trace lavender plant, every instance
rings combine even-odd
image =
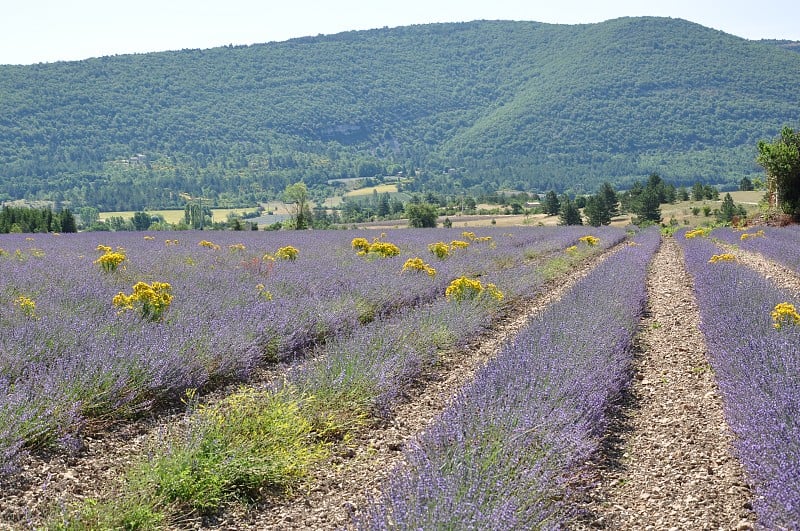
[[[736,245],[746,250],[759,253],[787,267],[800,274],[800,254],[798,250],[800,246],[800,229],[796,225],[786,227],[767,227],[743,231],[737,231],[730,228],[717,228],[711,234],[712,238],[717,238],[724,242]]]
[[[798,295],[778,287],[755,271],[736,261],[709,262],[710,257],[720,250],[711,240],[699,238],[690,240],[678,237],[683,246],[687,268],[694,278],[694,286],[701,314],[701,327],[707,342],[710,360],[722,395],[727,422],[736,436],[735,442],[737,453],[755,493],[754,506],[760,525],[768,529],[793,529],[800,520],[800,363],[800,327],[795,325],[791,308],[798,307]],[[772,231],[765,230],[767,235],[763,249],[777,249],[769,241],[773,236]]]
[[[563,502],[568,477],[596,448],[605,424],[604,413],[610,401],[616,397],[629,380],[630,343],[644,305],[646,268],[661,238],[654,228],[637,237],[638,245],[627,247],[606,260],[558,302],[537,317],[478,374],[473,383],[464,388],[428,431],[421,435],[405,453],[405,465],[394,471],[379,497],[354,520],[358,529],[526,529],[559,527],[570,514]]]

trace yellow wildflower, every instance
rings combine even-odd
[[[444,259],[449,256],[450,248],[446,243],[442,242],[436,242],[428,245],[428,250],[440,259]]]
[[[34,301],[28,297],[21,295],[13,301],[13,304],[18,307],[19,307],[23,314],[30,318],[36,318],[35,311],[36,305]]]
[[[418,257],[414,258],[410,258],[403,264],[402,272],[411,271],[426,272],[432,279],[436,274],[436,270],[432,267],[424,262],[421,258]]]
[[[780,330],[783,326],[788,324],[793,325],[800,325],[800,316],[792,303],[783,302],[776,305],[774,309],[771,313],[771,316],[774,322],[773,324],[774,328]]]
[[[146,319],[156,321],[161,319],[165,310],[169,307],[173,299],[171,292],[171,284],[163,282],[153,282],[149,284],[139,281],[133,287],[133,292],[130,296],[120,291],[112,300],[113,305],[120,308],[120,311],[132,310],[138,306],[141,316]]]
[[[724,261],[735,261],[736,259],[735,255],[728,253],[714,255],[709,259],[708,263],[716,263]]]
[[[293,246],[289,245],[278,249],[275,254],[275,258],[283,260],[287,260],[291,261],[296,260],[299,255],[299,250]]]
[[[126,258],[125,252],[117,251],[115,252],[110,250],[110,248],[106,247],[108,250],[96,260],[92,263],[98,264],[101,268],[101,269],[107,273],[114,272],[118,267]]]
[[[445,291],[445,295],[448,300],[460,301],[476,299],[480,297],[485,293],[489,296],[497,300],[503,300],[503,293],[493,284],[488,284],[484,287],[479,280],[469,278],[462,276],[452,281]]]

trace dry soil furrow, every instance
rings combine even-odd
[[[387,429],[373,431],[355,445],[354,451],[338,455],[317,472],[317,480],[308,492],[280,505],[264,507],[248,516],[237,515],[238,521],[229,523],[237,528],[294,530],[309,529],[338,529],[347,527],[352,513],[365,505],[369,496],[378,492],[381,484],[402,459],[402,449],[406,442],[423,431],[448,404],[457,391],[473,378],[477,369],[498,353],[500,347],[524,327],[528,320],[558,299],[614,250],[612,249],[592,259],[581,268],[554,282],[544,290],[542,295],[527,303],[492,330],[491,335],[478,338],[473,348],[462,351],[445,353],[436,368],[414,392],[414,397],[397,407]]]
[[[648,282],[648,310],[637,336],[638,353],[634,362],[634,378],[627,396],[614,417],[604,451],[594,472],[598,483],[589,493],[588,515],[577,527],[617,529],[749,529],[754,519],[750,503],[751,496],[738,461],[732,456],[732,435],[724,420],[721,399],[705,354],[706,346],[699,326],[699,314],[692,290],[691,280],[684,267],[682,253],[674,239],[666,237],[651,266]]]

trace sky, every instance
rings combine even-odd
[[[313,1],[305,0],[86,0],[19,0],[7,3],[0,11],[0,64],[30,64],[123,54],[284,41],[290,38],[346,31],[439,22],[455,22],[477,20],[524,20],[563,24],[594,23],[625,16],[660,16],[684,19],[748,39],[770,38],[800,40],[800,2],[794,0],[663,0],[659,2],[626,0],[593,1],[589,0],[348,0]]]

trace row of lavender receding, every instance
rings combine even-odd
[[[800,520],[800,326],[789,313],[784,323],[775,307],[784,302],[800,308],[800,294],[781,288],[757,272],[728,257],[723,260],[725,253],[707,237],[686,238],[682,231],[675,236],[683,247],[687,269],[694,278],[694,287],[701,313],[701,327],[707,342],[709,359],[722,395],[726,419],[735,436],[735,447],[755,494],[754,506],[760,525],[768,529],[795,528]],[[758,249],[775,258],[789,255],[771,242],[783,237],[783,229],[765,230],[767,236],[754,238]],[[797,229],[785,233],[787,241],[797,241]],[[712,236],[720,235],[730,242],[730,232],[714,230]],[[777,249],[775,254],[767,253],[767,249]]]
[[[340,334],[317,346],[317,354],[308,362],[293,368],[276,387],[233,394],[218,407],[205,408],[187,418],[185,425],[164,439],[163,445],[150,449],[150,458],[135,470],[129,483],[131,490],[114,497],[125,502],[121,505],[103,505],[108,512],[127,513],[126,503],[136,500],[137,511],[166,518],[180,518],[181,511],[215,513],[228,501],[250,496],[253,490],[281,490],[301,476],[309,463],[325,455],[325,451],[314,445],[295,444],[297,438],[290,438],[291,447],[275,446],[275,453],[282,455],[288,476],[260,476],[261,469],[283,467],[268,456],[251,455],[241,467],[217,458],[216,454],[231,456],[242,454],[241,438],[224,435],[218,421],[221,414],[225,419],[240,405],[254,400],[276,411],[270,425],[305,424],[309,427],[308,442],[331,436],[348,437],[365,420],[376,415],[389,415],[398,398],[436,361],[440,350],[466,344],[516,301],[537,295],[544,286],[542,267],[567,255],[574,265],[590,252],[597,253],[620,242],[626,236],[622,230],[562,229],[543,239],[535,230],[515,237],[511,252],[495,247],[491,258],[504,267],[488,267],[474,256],[468,265],[474,275],[479,269],[481,283],[498,285],[505,294],[501,300],[491,296],[455,301],[440,297],[427,304],[417,304],[392,314],[381,316],[348,334]],[[591,248],[566,252],[577,239],[591,231],[601,239]],[[71,515],[63,516],[65,522],[84,521],[91,512],[84,506]],[[264,432],[259,429],[259,435],[249,434],[247,446],[275,444],[272,440],[257,441]],[[240,475],[231,478],[228,471],[240,467]],[[540,256],[542,260],[524,260],[526,256]],[[135,485],[151,485],[143,492]],[[417,278],[422,281],[427,275],[420,271]],[[555,248],[561,251],[548,258]],[[210,455],[208,447],[216,448]],[[241,479],[246,476],[247,487]]]
[[[0,239],[0,266],[3,272],[0,288],[0,398],[0,466],[9,465],[24,445],[80,444],[75,435],[86,423],[132,414],[158,403],[174,403],[185,389],[209,387],[219,380],[248,378],[254,367],[269,359],[286,359],[300,354],[318,341],[356,330],[363,322],[440,297],[449,281],[459,275],[483,275],[522,264],[526,252],[546,254],[573,242],[584,232],[538,229],[486,231],[493,239],[437,262],[426,249],[433,239],[464,239],[459,231],[394,231],[390,237],[403,249],[400,256],[385,260],[366,260],[351,249],[352,232],[254,234],[244,233],[205,233],[101,234],[10,236]],[[121,313],[110,303],[117,292],[128,292],[136,281],[170,283],[174,299],[163,319],[156,322]],[[110,274],[96,265],[98,244],[123,249],[127,259]],[[426,257],[440,270],[435,277],[400,274],[404,259],[414,255]],[[265,261],[263,256],[289,244],[301,250],[297,261]],[[15,304],[24,297],[36,307]],[[206,237],[213,238],[213,245],[199,245]]]
[[[787,267],[800,275],[800,224],[799,226],[751,228],[745,231],[724,227],[718,228],[713,231],[712,236],[724,242],[736,245],[746,250],[759,253]]]
[[[646,300],[645,282],[647,267],[661,239],[658,231],[652,228],[635,237],[636,245],[626,247],[603,262],[559,301],[531,320],[528,326],[476,375],[474,382],[461,390],[446,411],[405,451],[405,464],[393,472],[380,497],[358,516],[355,525],[362,529],[521,529],[558,528],[573,515],[567,500],[570,476],[597,448],[606,425],[605,412],[631,378],[631,342]]]

